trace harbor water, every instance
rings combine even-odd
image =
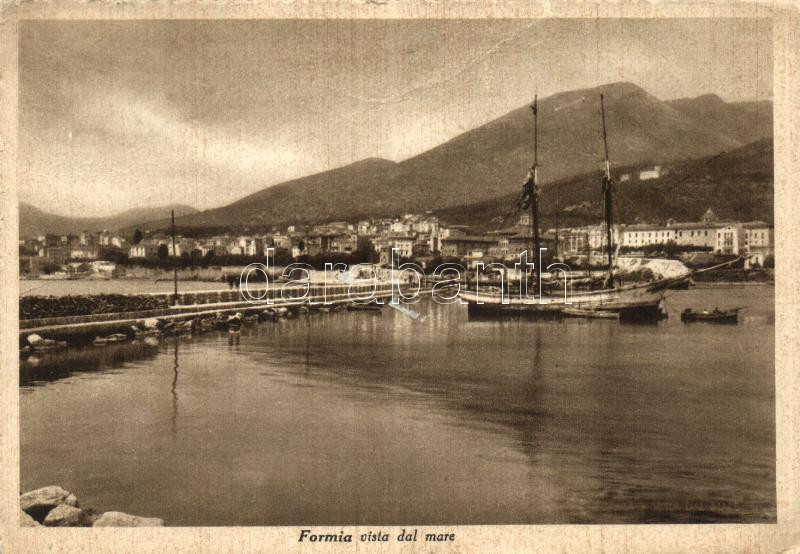
[[[163,518],[167,525],[374,525],[693,522],[775,522],[774,289],[769,286],[695,288],[669,292],[669,319],[655,324],[626,324],[611,320],[470,319],[465,305],[439,305],[427,298],[411,307],[427,317],[416,320],[398,311],[313,313],[275,322],[247,324],[237,334],[222,332],[34,354],[21,361],[21,490],[56,484],[77,494],[83,506]],[[682,324],[678,314],[686,307],[744,307],[738,325]]]

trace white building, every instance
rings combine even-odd
[[[654,179],[658,179],[662,174],[662,168],[660,165],[656,165],[652,170],[647,170],[639,172],[639,180],[641,181]]]
[[[664,244],[675,240],[675,230],[664,226],[648,224],[636,224],[627,226],[622,231],[622,246],[631,247],[640,247],[659,244]]]
[[[147,244],[141,242],[138,244],[134,245],[129,248],[129,252],[128,254],[129,258],[146,258],[151,251],[151,247]]]
[[[742,226],[738,224],[723,225],[716,229],[716,243],[714,249],[715,253],[734,255],[738,255],[744,252],[744,230]]]
[[[691,246],[709,248],[713,249],[716,245],[716,233],[717,225],[713,223],[706,223],[698,222],[696,223],[677,223],[670,225],[675,233],[675,241],[678,245],[685,246]]]
[[[603,224],[587,227],[586,232],[588,238],[589,248],[593,250],[603,250],[607,248],[607,235],[605,222]],[[617,225],[612,225],[612,245],[620,244],[620,237],[624,228]]]
[[[767,257],[774,255],[774,227],[764,222],[758,221],[743,223],[745,248],[750,257],[748,260],[748,264],[756,263],[763,266]]]

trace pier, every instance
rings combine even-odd
[[[154,319],[176,322],[236,313],[254,314],[277,308],[295,309],[303,306],[317,308],[341,305],[360,298],[367,298],[373,292],[371,299],[384,300],[393,297],[393,284],[385,282],[374,287],[369,285],[360,286],[337,283],[333,285],[314,284],[309,286],[307,296],[302,294],[306,288],[301,286],[285,288],[277,286],[266,288],[249,288],[250,298],[264,297],[258,300],[248,300],[245,291],[241,289],[198,291],[180,293],[176,296],[172,293],[150,293],[143,295],[121,295],[131,297],[148,296],[158,300],[162,307],[146,310],[41,318],[19,319],[19,334],[20,344],[24,344],[28,336],[35,334],[43,338],[66,341],[79,341],[83,338],[126,332],[134,325],[148,319]],[[408,285],[398,285],[394,290],[407,290]],[[173,298],[177,300],[172,306]]]

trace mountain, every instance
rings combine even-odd
[[[533,143],[533,119],[530,106],[523,106],[501,117],[460,135],[432,149],[399,163],[376,159],[371,159],[270,187],[230,205],[180,218],[177,223],[182,227],[267,226],[298,222],[311,222],[434,210],[483,201],[517,191],[532,161]],[[610,155],[616,165],[658,164],[707,156],[741,147],[750,142],[771,135],[772,117],[770,103],[727,104],[715,97],[664,102],[631,83],[615,83],[593,88],[556,94],[539,101],[539,160],[541,182],[552,182],[586,173],[602,166],[603,152],[599,95],[605,95]],[[153,227],[164,227],[167,221],[159,221]]]
[[[767,136],[772,136],[772,103],[768,101],[727,103],[716,95],[711,94],[692,98],[680,99],[667,102],[670,106],[688,115],[697,123],[719,135],[746,144]]]
[[[186,217],[176,218],[176,223],[183,227],[267,226],[297,220],[329,221],[345,216],[354,217],[392,208],[395,202],[393,191],[380,185],[387,182],[396,164],[392,161],[376,158],[369,158],[346,166],[286,182],[267,188],[221,208],[196,213]],[[169,224],[167,218],[147,225],[148,229],[163,228]]]
[[[127,210],[114,216],[91,218],[83,218],[67,217],[49,213],[41,210],[32,205],[22,202],[19,206],[19,229],[20,237],[33,237],[44,234],[77,234],[83,231],[95,232],[105,230],[115,231],[134,227],[159,218],[175,209],[176,217],[198,212],[194,208],[183,205],[172,205],[154,208],[136,208]]]
[[[615,220],[624,223],[647,222],[663,222],[671,218],[677,221],[698,221],[707,209],[711,208],[720,219],[773,221],[773,139],[765,138],[728,152],[695,160],[673,162],[665,165],[666,174],[657,179],[640,181],[637,172],[648,168],[642,165],[614,167],[613,174],[617,180],[615,184]],[[564,227],[596,224],[602,221],[601,186],[601,171],[594,172],[544,185],[540,197],[542,229],[557,225]],[[520,195],[520,191],[486,201],[435,211],[438,216],[448,223],[480,226],[488,230],[516,223],[517,212],[511,211]],[[628,181],[619,182],[619,177],[625,174],[632,176]]]

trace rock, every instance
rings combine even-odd
[[[35,527],[42,525],[34,519],[27,513],[21,510],[20,523],[20,527]]]
[[[33,349],[38,350],[45,350],[67,346],[65,341],[57,341],[53,339],[46,339],[37,334],[32,334],[27,337],[29,346]]]
[[[151,319],[146,319],[142,322],[141,326],[143,329],[150,330],[155,330],[159,328],[159,322],[158,320],[154,318],[149,318]]]
[[[101,515],[94,510],[90,508],[83,510],[82,517],[81,526],[91,527],[94,523]]]
[[[79,508],[67,505],[59,505],[52,509],[43,520],[43,525],[50,527],[74,527],[86,525],[83,511]]]
[[[41,522],[51,510],[57,506],[64,505],[78,507],[78,500],[74,495],[58,486],[48,486],[25,493],[20,496],[20,505],[21,509],[30,515],[36,520]]]
[[[163,520],[159,518],[151,518],[136,516],[120,512],[106,512],[93,522],[93,527],[144,527],[163,526]]]

